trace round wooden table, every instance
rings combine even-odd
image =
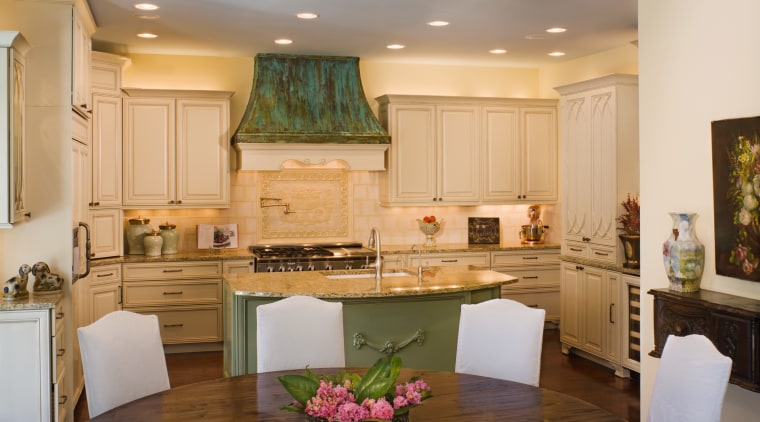
[[[504,380],[449,372],[403,369],[398,379],[401,382],[418,375],[431,386],[433,396],[410,411],[410,422],[431,421],[483,422],[488,421],[620,421],[624,420],[592,404],[562,393]],[[140,422],[161,421],[186,421],[201,420],[205,422],[218,421],[305,421],[305,415],[279,410],[282,406],[291,403],[292,399],[277,380],[277,376],[287,373],[303,374],[301,370],[244,375],[219,379],[178,387],[128,403],[98,416],[93,421],[136,421]],[[312,369],[316,374],[334,374],[339,369]],[[363,374],[367,368],[351,368],[352,372]]]

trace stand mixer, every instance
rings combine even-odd
[[[537,205],[529,205],[527,212],[530,222],[530,224],[521,226],[520,237],[521,243],[526,244],[539,244],[544,243],[544,240],[548,226],[544,226],[540,218],[540,207]]]

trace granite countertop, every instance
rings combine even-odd
[[[62,292],[53,293],[49,293],[41,295],[34,295],[31,291],[28,297],[24,299],[11,301],[0,298],[0,311],[27,310],[46,310],[55,308],[56,304],[63,296]]]
[[[376,283],[373,270],[351,270],[275,273],[247,273],[225,274],[224,281],[233,290],[235,295],[263,297],[284,297],[296,295],[306,295],[322,298],[360,298],[414,296],[460,292],[500,286],[518,281],[516,277],[471,266],[448,266],[444,267],[429,267],[424,271],[422,283],[418,283],[417,266],[404,269],[411,275],[395,276],[387,276],[382,279],[380,291],[376,291]],[[329,279],[328,275],[345,275],[347,278]],[[365,275],[364,279],[352,276]]]
[[[238,260],[253,259],[254,255],[246,248],[239,248],[235,249],[212,249],[185,251],[174,254],[151,257],[143,255],[126,255],[119,257],[93,259],[90,264],[94,267],[113,264],[132,263],[145,263],[191,261],[224,260]],[[464,244],[440,244],[433,248],[423,248],[423,254],[442,253],[481,252],[527,250],[560,249],[560,245],[551,243],[531,245],[516,243],[474,245]],[[381,251],[384,255],[389,254],[411,254],[413,245],[381,245]]]

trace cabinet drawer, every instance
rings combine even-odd
[[[221,303],[221,296],[222,292],[221,281],[217,280],[204,279],[202,280],[190,280],[181,282],[169,281],[131,281],[123,283],[123,301],[125,307],[156,306],[201,303]]]
[[[603,245],[575,242],[566,242],[563,244],[562,253],[565,255],[586,258],[606,262],[615,263],[617,259],[616,253],[616,249],[613,247]]]
[[[502,289],[502,298],[514,300],[524,304],[527,306],[546,310],[545,320],[548,321],[558,322],[560,318],[560,296],[559,292],[534,293],[514,293],[510,292],[506,293]]]
[[[207,306],[177,307],[170,309],[138,309],[134,311],[144,314],[153,314],[158,316],[162,339],[164,344],[188,343],[211,342],[217,342],[222,340],[222,305],[208,305]]]
[[[492,252],[491,259],[491,267],[501,266],[552,265],[559,265],[559,253],[556,251],[514,251],[510,252]]]
[[[123,280],[174,279],[197,278],[213,278],[217,277],[221,278],[222,270],[222,265],[221,261],[191,261],[187,262],[167,263],[133,264],[123,264]]]
[[[96,286],[102,284],[108,284],[121,281],[121,265],[110,265],[106,266],[92,268],[91,273],[92,274],[91,281],[91,286]]]
[[[533,292],[541,292],[552,291],[559,292],[560,280],[560,273],[559,268],[555,269],[533,269],[519,270],[499,268],[495,268],[492,270],[505,274],[511,275],[518,278],[517,282],[502,286],[502,292],[509,291],[526,293]]]
[[[466,254],[423,254],[421,258],[422,265],[427,266],[469,265],[474,265],[488,267],[490,266],[490,253],[470,253]],[[417,255],[409,255],[410,266],[416,266],[420,264],[420,257]]]

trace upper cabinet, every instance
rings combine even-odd
[[[486,98],[387,95],[377,98],[380,107],[380,119],[393,139],[388,155],[388,169],[381,177],[381,205],[463,205],[555,202],[557,198],[557,166],[556,101]]]
[[[229,207],[229,99],[233,93],[218,91],[196,91],[125,89],[126,96],[123,103],[124,162],[123,181],[123,204],[125,208],[222,207]]]
[[[72,46],[72,109],[83,117],[89,119],[92,112],[92,107],[90,95],[90,83],[89,79],[90,71],[91,37],[96,28],[90,9],[85,0],[75,0],[73,9]]]
[[[14,223],[22,221],[27,215],[25,181],[25,84],[25,63],[24,56],[30,46],[19,32],[11,31],[0,31],[0,162],[4,169],[0,173],[0,228],[9,228]]]
[[[637,194],[639,190],[638,151],[638,77],[634,75],[610,75],[600,78],[555,88],[561,95],[560,105],[563,130],[563,191],[562,254],[598,260],[617,264],[622,262],[622,252],[617,249],[618,240],[617,219],[619,204],[630,194]]]

